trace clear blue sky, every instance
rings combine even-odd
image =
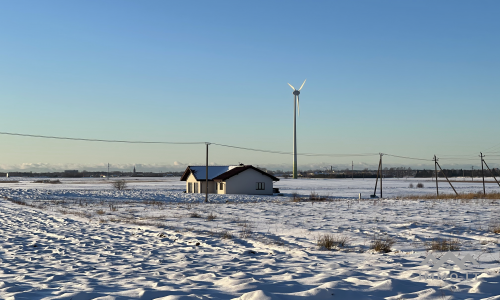
[[[443,157],[442,164],[448,166],[480,165],[478,151],[500,152],[499,125],[500,101],[500,1],[142,1],[115,1],[0,1],[0,131],[89,138],[170,141],[207,141],[246,147],[285,151],[292,151],[293,95],[287,81],[298,87],[307,77],[301,96],[301,113],[298,119],[298,152],[331,153],[385,153],[430,159],[434,153]],[[117,168],[141,163],[145,166],[167,168],[174,164],[204,164],[204,146],[140,146],[56,141],[0,136],[0,169],[73,166],[82,169],[109,162]],[[210,162],[220,164],[243,163],[291,169],[292,156],[256,153],[212,146]],[[299,169],[322,165],[342,167],[355,161],[356,167],[376,166],[378,157],[299,157]],[[423,162],[386,158],[387,165],[417,166]],[[500,156],[490,156],[491,166],[500,161]],[[469,155],[446,160],[444,155]]]

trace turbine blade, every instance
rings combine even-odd
[[[300,88],[299,87],[299,92],[301,90],[305,83],[307,79],[305,80],[304,81]]]
[[[289,86],[295,91],[296,90],[292,85],[288,83]]]

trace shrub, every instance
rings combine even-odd
[[[319,194],[313,191],[310,193],[309,200],[312,201],[316,201],[320,200],[320,198]]]
[[[346,247],[350,240],[349,236],[343,235],[324,234],[324,235],[319,236],[317,240],[317,246],[321,249],[331,250],[335,247]]]
[[[416,187],[419,188],[424,188],[424,184],[422,183],[418,183]]]
[[[457,239],[435,239],[430,242],[427,242],[425,245],[427,250],[444,251],[442,252],[449,251],[456,251],[460,250],[460,241]]]
[[[190,215],[191,218],[201,218],[201,215],[196,212],[192,212]]]
[[[414,188],[414,185],[411,183],[410,182],[409,188]]]
[[[246,238],[251,236],[252,235],[252,231],[251,227],[249,223],[245,221],[245,222],[240,224],[241,228],[241,229],[239,234],[240,238]]]
[[[491,225],[490,226],[490,231],[497,234],[500,234],[500,221],[499,223],[495,223]]]
[[[392,251],[392,247],[395,243],[394,239],[388,236],[383,237],[375,236],[371,242],[370,249],[372,249],[376,251],[376,252],[380,252],[387,253]]]
[[[113,181],[112,185],[115,189],[120,190],[124,190],[127,186],[127,184],[125,180],[119,180],[114,182]]]
[[[105,214],[104,210],[100,209],[95,212],[99,215],[101,215]]]
[[[295,192],[291,194],[291,201],[294,202],[300,202],[301,199],[300,198],[299,194]]]
[[[207,217],[207,220],[210,221],[214,220],[218,217],[216,215],[211,212]]]
[[[233,237],[233,236],[229,231],[225,230],[226,231],[222,231],[220,234],[220,237],[223,239],[232,239]]]

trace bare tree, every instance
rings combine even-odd
[[[113,181],[112,185],[115,189],[120,190],[124,190],[127,186],[127,184],[125,180],[119,180],[114,182]]]

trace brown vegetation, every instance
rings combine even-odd
[[[437,238],[439,239],[435,239],[430,242],[425,243],[427,250],[432,250],[445,252],[446,251],[456,251],[460,250],[460,241],[457,239],[441,239]]]
[[[370,249],[372,249],[376,251],[376,252],[380,252],[387,253],[392,251],[392,247],[395,243],[395,241],[392,237],[386,236],[382,237],[378,236],[375,236],[371,242]]]
[[[454,194],[444,194],[436,195],[432,194],[424,195],[413,195],[405,196],[402,198],[406,199],[415,200],[421,199],[423,200],[444,199],[460,199],[464,200],[483,199],[490,199],[499,200],[500,198],[500,193],[487,193],[486,195],[482,192],[479,192],[475,193],[459,193],[458,195]]]
[[[330,234],[326,234],[319,236],[317,240],[317,246],[321,249],[331,250],[335,247],[343,247],[347,246],[350,241],[350,239],[348,236],[344,235],[336,234],[338,235]]]

